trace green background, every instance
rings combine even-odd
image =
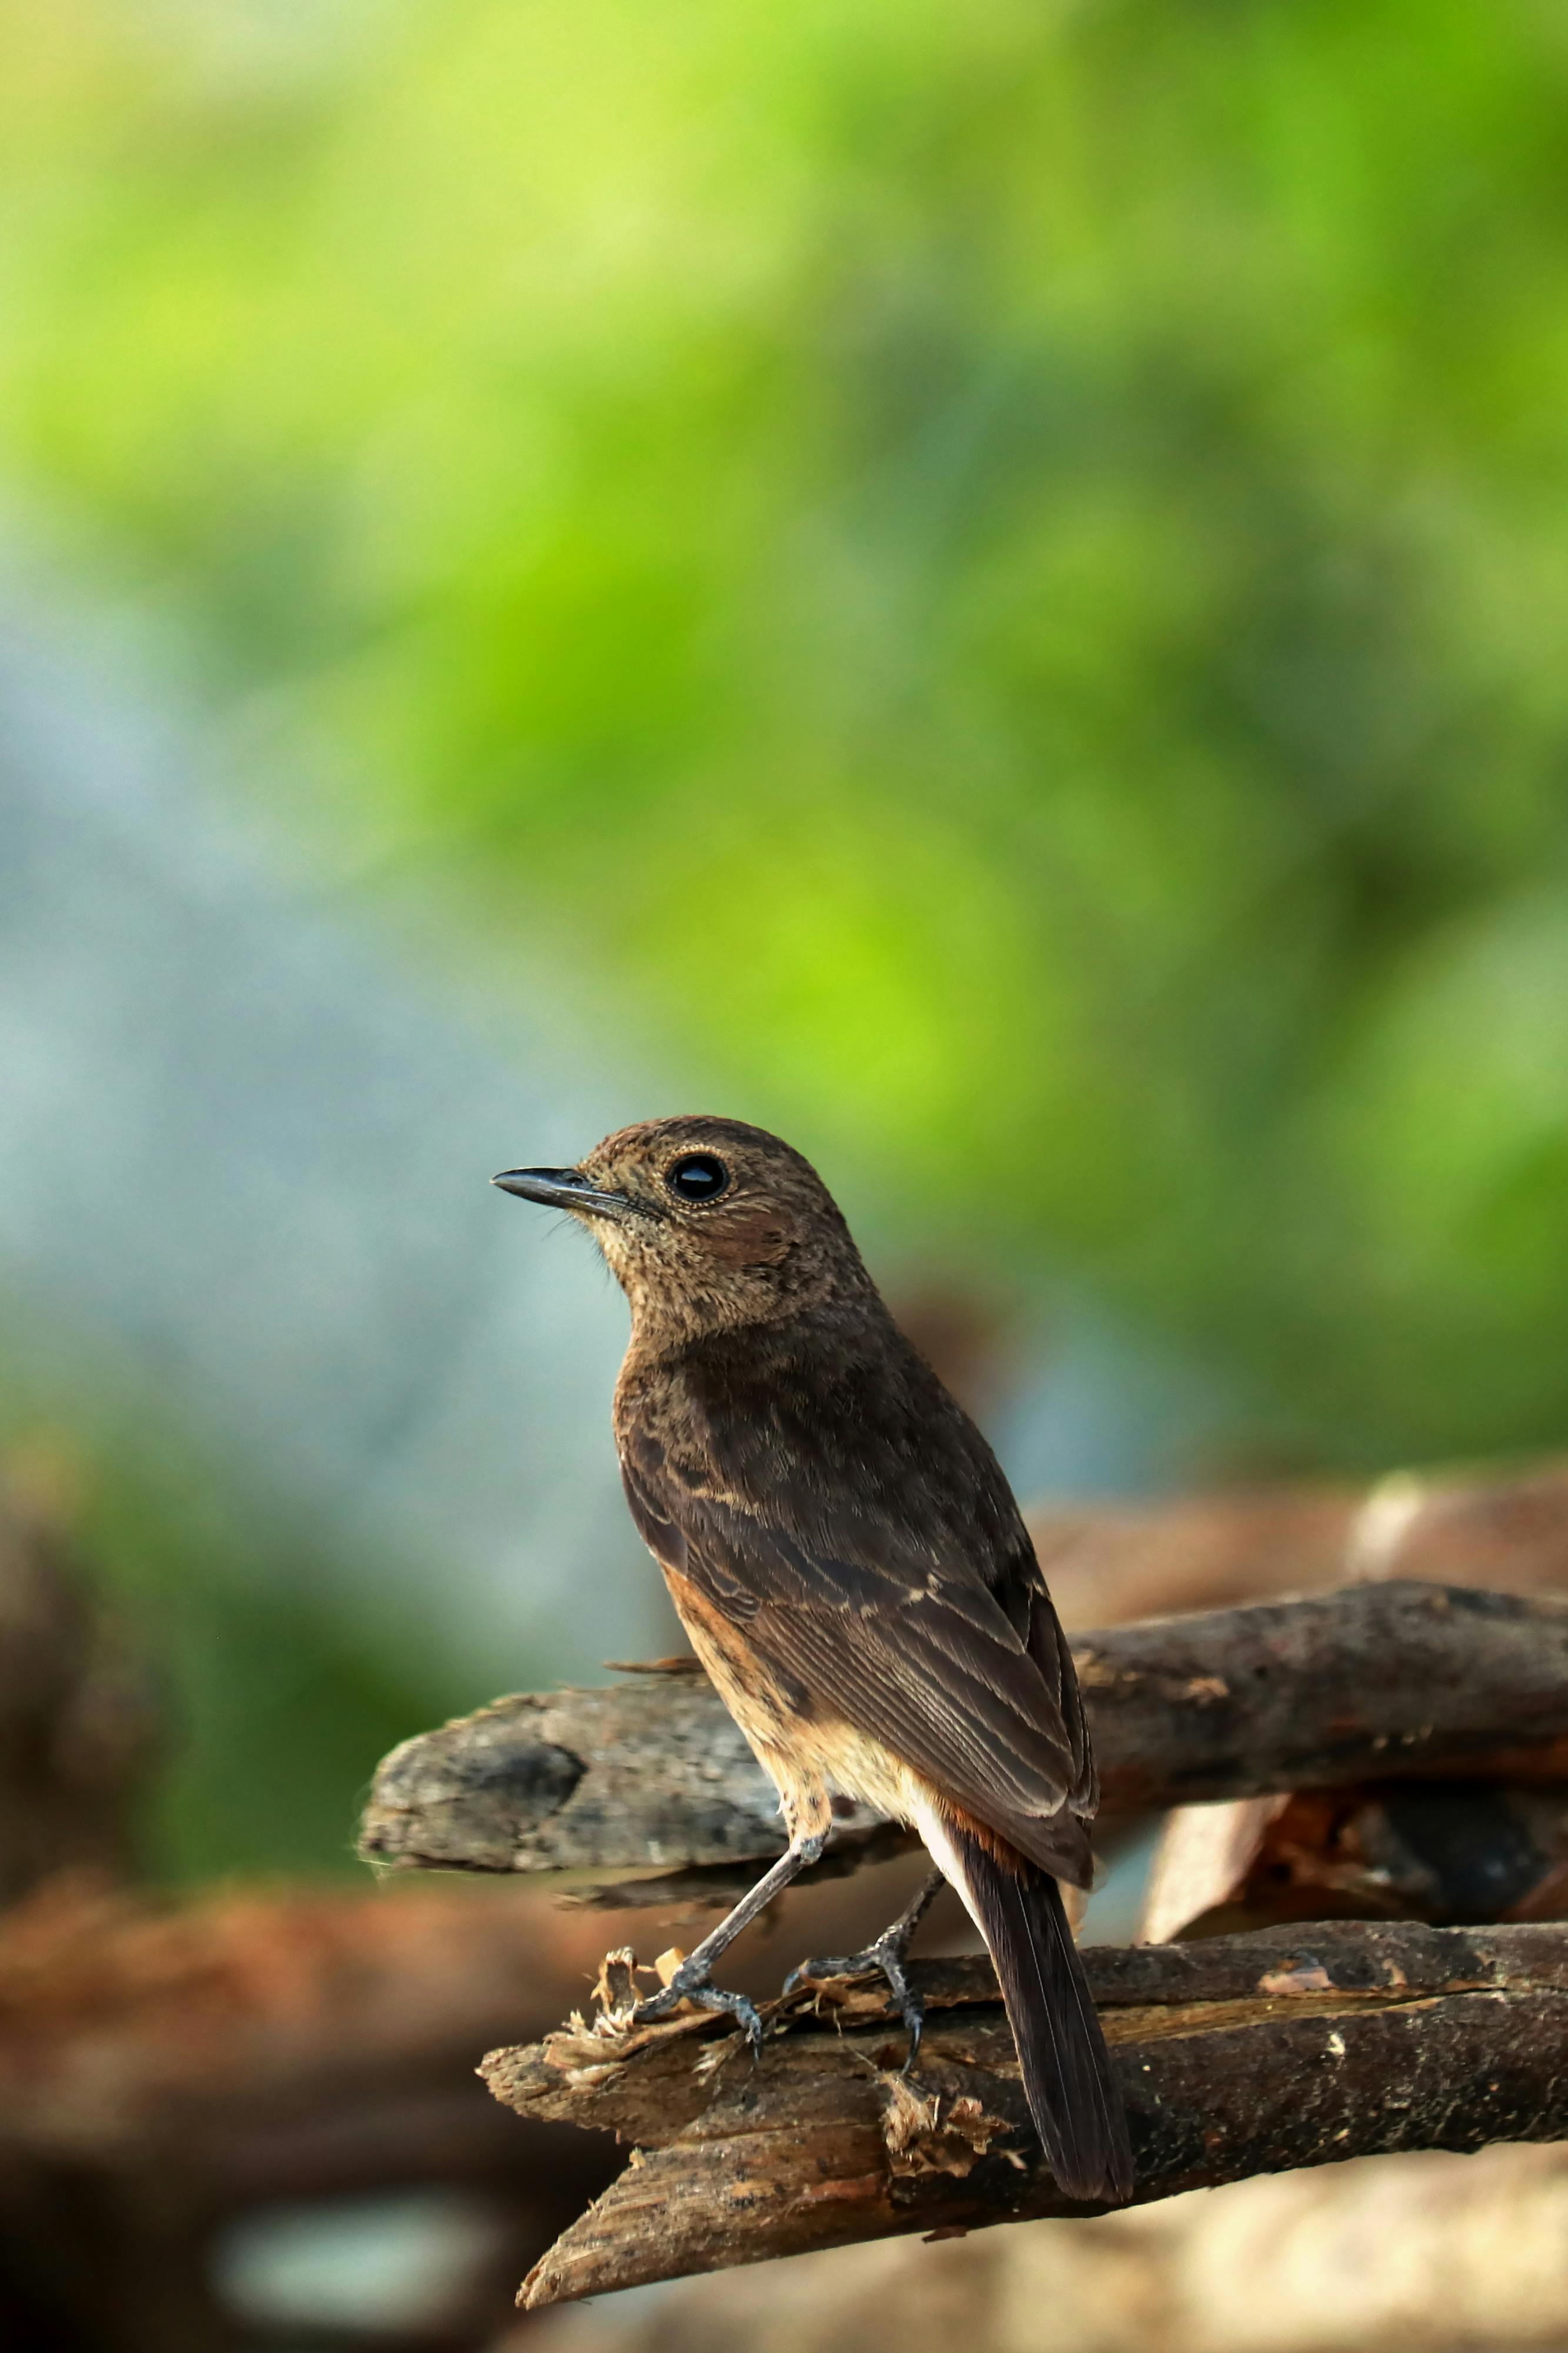
[[[441,0],[305,8],[11,0],[0,11],[0,488],[42,544],[176,632],[213,706],[254,752],[235,786],[352,901],[426,902],[429,947],[503,1005],[524,951],[567,957],[617,1055],[654,1047],[714,1105],[809,1134],[877,1192],[889,1222],[994,1285],[1063,1270],[1240,1398],[1226,1460],[1345,1469],[1555,1444],[1568,1412],[1568,26],[1551,5],[1183,0],[1074,5]]]

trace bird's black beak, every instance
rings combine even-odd
[[[528,1168],[498,1173],[491,1180],[494,1185],[518,1197],[550,1207],[595,1215],[622,1216],[633,1207],[625,1195],[597,1188],[576,1167],[564,1169]]]

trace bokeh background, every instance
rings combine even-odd
[[[486,1188],[494,1167],[573,1156],[610,1125],[668,1108],[718,1108],[785,1131],[829,1175],[896,1302],[969,1389],[1030,1495],[1111,1493],[1532,1451],[1562,1442],[1568,1409],[1568,19],[1544,1],[927,0],[0,0],[0,1433],[16,1492],[69,1524],[159,1664],[175,1731],[143,1837],[154,1875],[350,1872],[354,1801],[381,1750],[446,1712],[663,1641],[660,1604],[621,1515],[605,1420],[623,1313],[584,1247]]]

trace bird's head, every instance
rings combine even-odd
[[[589,1226],[630,1302],[636,1324],[648,1336],[679,1339],[780,1318],[830,1299],[876,1297],[842,1215],[816,1170],[800,1154],[767,1131],[712,1115],[688,1115],[645,1122],[611,1134],[573,1168],[526,1168],[500,1173],[492,1182],[521,1198],[568,1211]]]

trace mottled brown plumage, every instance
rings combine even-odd
[[[894,1324],[827,1190],[808,1163],[776,1137],[731,1120],[692,1116],[646,1123],[608,1137],[574,1171],[516,1171],[497,1181],[527,1197],[558,1202],[588,1219],[632,1306],[632,1336],[615,1398],[615,1430],[629,1504],[701,1660],[779,1790],[792,1852],[687,1964],[679,1989],[746,2013],[747,2005],[707,1984],[711,1960],[770,1894],[822,1849],[836,1788],[913,1823],[980,1925],[1001,1974],[1036,2118],[1062,2185],[1087,2198],[1124,2199],[1131,2188],[1125,2127],[1055,1882],[1088,1885],[1096,1783],[1072,1662],[1014,1497],[989,1445]],[[909,1922],[875,1950],[918,2030],[900,1967]]]

